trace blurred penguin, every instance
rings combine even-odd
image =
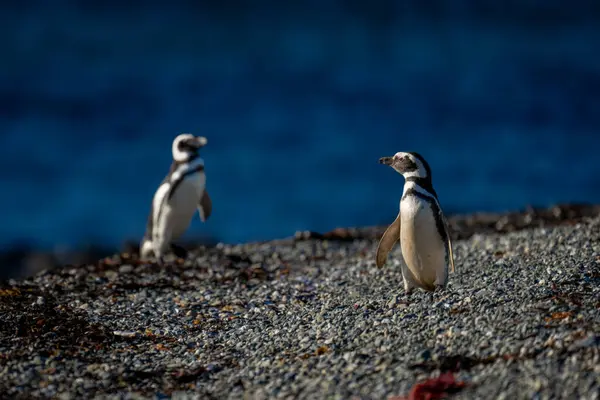
[[[207,144],[207,138],[200,136],[195,136],[191,134],[181,134],[175,138],[172,144],[173,163],[168,174],[160,184],[154,195],[144,237],[140,246],[140,258],[147,259],[152,253],[161,265],[164,261],[164,255],[170,250],[178,257],[185,258],[187,252],[179,246],[175,245],[173,241],[179,238],[188,228],[197,209],[203,223],[211,216],[212,202],[206,190],[206,179],[203,159],[199,155],[199,150]]]

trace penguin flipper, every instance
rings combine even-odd
[[[392,249],[397,241],[399,241],[400,234],[401,220],[401,213],[399,213],[397,217],[391,225],[387,228],[379,242],[378,247],[376,253],[376,263],[377,267],[381,267],[385,264],[388,254]]]
[[[198,205],[198,209],[200,216],[202,222],[204,222],[208,219],[211,214],[212,210],[212,202],[210,197],[207,191],[205,189]]]
[[[445,216],[441,210],[440,208],[440,213],[443,222],[447,237],[447,243],[449,256],[449,260],[451,268],[451,272],[454,273],[455,271],[454,259],[453,255],[452,242],[450,233],[449,229],[449,225]]]

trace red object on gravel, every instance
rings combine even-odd
[[[414,385],[409,393],[408,397],[402,396],[397,396],[389,398],[389,400],[431,400],[444,399],[451,393],[457,392],[466,386],[466,383],[461,381],[456,381],[453,374],[450,372],[446,372],[435,378],[431,378]]]

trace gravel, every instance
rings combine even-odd
[[[454,242],[457,273],[451,274],[448,289],[439,293],[416,292],[408,298],[403,292],[398,245],[382,270],[373,265],[376,240],[366,238],[349,240],[293,239],[246,245],[221,245],[193,250],[186,260],[174,260],[164,267],[140,263],[133,255],[119,254],[91,265],[60,267],[23,280],[6,282],[0,290],[0,393],[12,398],[56,397],[62,399],[99,396],[105,398],[219,398],[385,399],[395,396],[408,396],[414,384],[443,374],[463,383],[447,390],[452,398],[511,399],[600,399],[600,218],[594,217],[550,227],[532,228],[515,232],[477,234]]]

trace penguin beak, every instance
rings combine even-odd
[[[192,139],[187,142],[190,147],[195,150],[197,150],[205,146],[208,141],[204,136],[196,136],[196,137]]]
[[[199,136],[200,137],[195,137],[193,141],[193,146],[197,149],[199,149],[207,144],[207,140],[205,137]]]
[[[393,163],[393,157],[383,157],[379,159],[379,163],[382,164],[389,166],[391,166]]]

